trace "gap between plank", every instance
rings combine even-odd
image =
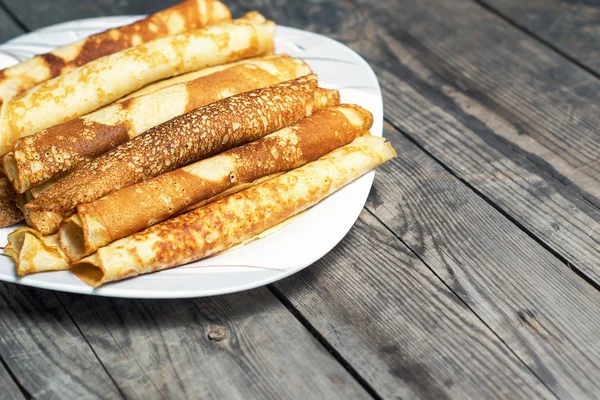
[[[295,306],[287,298],[283,293],[272,284],[267,285],[267,287],[275,296],[288,310],[305,328],[340,364],[363,388],[370,395],[376,400],[383,400],[382,396],[378,394],[375,390],[333,346],[327,340]]]
[[[103,326],[110,335],[115,344],[123,354],[127,354],[126,353],[116,339],[111,331],[106,324],[103,318],[94,310],[90,307],[85,297],[81,299],[85,305],[92,314],[93,314],[95,318],[101,322]],[[155,383],[153,379],[151,380],[152,385],[161,396],[161,398],[165,398],[163,391],[158,388]],[[135,356],[133,359],[138,367],[146,374],[145,370]],[[133,300],[132,298],[128,300]]]
[[[491,13],[503,20],[512,26],[516,28],[552,50],[564,58],[590,74],[600,80],[600,74],[593,69],[587,66],[572,56],[571,56],[547,40],[538,35],[532,31],[514,21],[498,10],[486,3],[485,0],[472,0],[472,1]]]
[[[76,322],[60,297],[55,291],[54,294],[57,298],[63,307],[63,308],[78,331],[98,361],[102,368],[106,373],[115,386],[117,390],[123,399],[127,399],[127,398],[108,370],[105,366],[100,358],[87,338],[83,333],[79,326]]]
[[[396,129],[396,131],[402,135],[431,158],[446,171],[462,183],[469,189],[491,206],[503,216],[516,226],[532,239],[569,268],[580,278],[586,282],[596,290],[600,291],[600,285],[569,261],[562,255],[545,242],[534,233],[488,197],[463,178],[459,176],[441,160],[429,151],[411,136],[399,128],[386,118],[383,119]]]
[[[0,353],[0,362],[12,379],[25,398],[28,400],[32,400],[34,398],[33,397],[29,392],[19,381],[11,370],[8,365],[5,361],[3,356]]]
[[[0,0],[0,10],[4,11],[15,23],[18,27],[24,31],[23,33],[26,33],[31,31],[12,11],[4,2]]]

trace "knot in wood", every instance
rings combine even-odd
[[[210,328],[207,334],[208,339],[215,342],[219,342],[224,340],[227,338],[228,334],[228,330],[227,328],[222,326],[217,326],[219,327],[214,327]]]

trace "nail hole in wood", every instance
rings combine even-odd
[[[207,334],[208,339],[214,342],[219,342],[225,340],[228,336],[228,330],[226,327],[220,326],[216,326],[218,327],[214,327],[210,328]]]

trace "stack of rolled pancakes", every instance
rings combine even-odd
[[[275,24],[253,11],[234,21],[225,5],[215,0],[188,0],[127,26],[110,30],[0,71],[0,146],[2,153],[2,226],[12,225],[24,217],[28,227],[20,227],[10,234],[5,251],[14,258],[18,275],[69,269],[84,282],[94,286],[176,266],[216,254],[277,227],[350,182],[396,155],[386,140],[369,134],[373,116],[357,105],[341,104],[338,91],[319,88],[317,78],[305,62],[286,55],[273,55]]]

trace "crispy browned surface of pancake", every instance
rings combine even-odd
[[[121,189],[93,202],[79,206],[76,214],[64,221],[60,228],[60,241],[64,251],[72,261],[94,252],[98,248],[164,220],[195,204],[237,187],[243,187],[261,178],[285,172],[315,160],[335,149],[349,143],[372,126],[372,114],[358,106],[344,104],[322,110],[292,125],[255,141],[143,182]]]
[[[22,193],[34,186],[59,177],[147,130],[168,120],[197,108],[233,95],[297,78],[311,73],[310,69],[303,61],[284,55],[249,60],[187,82],[170,86],[145,95],[112,104],[92,113],[43,130],[33,135],[22,138],[17,141],[13,151],[4,156],[2,160],[4,169],[16,191]]]
[[[71,173],[62,181],[45,191],[36,199],[25,206],[25,217],[28,224],[44,234],[54,233],[63,218],[72,214],[78,205],[93,201],[114,191],[151,178],[247,142],[257,139],[291,124],[319,110],[339,102],[339,92],[317,88],[316,76],[310,75],[305,77],[230,97],[197,109],[168,121],[125,143]]]
[[[215,202],[163,222],[101,248],[96,253],[72,264],[71,269],[83,281],[94,286],[109,282],[180,265],[215,254],[255,236],[314,205],[343,186],[396,155],[392,147],[382,137],[364,136],[347,145],[334,151],[318,160]]]
[[[17,205],[16,198],[16,194],[7,177],[0,173],[0,227],[7,227],[15,224],[23,220],[23,214]]]
[[[224,22],[231,19],[231,15],[227,7],[219,1],[207,0],[188,0],[162,10],[134,23],[102,32],[42,55],[35,56],[30,59],[0,71],[0,106],[15,95],[31,88],[40,83],[65,73],[88,62],[133,46],[163,37],[199,28],[209,24]]]
[[[42,83],[4,103],[0,111],[0,155],[9,152],[18,138],[36,133],[44,129],[94,111],[152,82],[162,79],[203,68],[270,53],[274,47],[275,24],[271,21],[267,21],[260,14],[253,12],[240,19],[162,38],[97,59],[67,73]]]

